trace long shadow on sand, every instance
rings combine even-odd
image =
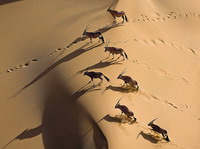
[[[105,91],[110,90],[124,93],[136,92],[139,91],[133,88],[128,88],[120,86],[116,86],[110,85],[106,87],[102,92],[103,95],[105,92]]]
[[[121,123],[122,120],[120,119],[122,118],[110,116],[108,113],[103,119],[109,122],[112,122]]]
[[[142,130],[138,135],[137,138],[141,135],[144,139],[150,142],[155,144],[159,142],[160,140],[157,139],[150,134],[146,133],[145,134]]]
[[[88,43],[84,45],[78,49],[69,54],[56,62],[50,66],[45,70],[41,73],[35,78],[30,82],[22,88],[8,99],[8,100],[11,99],[15,98],[18,95],[25,89],[32,85],[33,84],[37,81],[44,77],[46,75],[52,70],[58,66],[59,65],[63,63],[71,60],[79,56],[84,53],[89,51],[97,47],[102,45],[101,43],[99,44],[95,44],[89,47],[84,49],[84,47],[85,47],[90,43]]]
[[[0,0],[0,5],[8,4],[14,2],[23,1],[21,0]]]
[[[37,136],[42,133],[42,125],[39,125],[39,126],[35,128],[29,129],[24,130],[24,131],[12,140],[1,148],[2,149],[4,149],[14,141],[17,140],[22,140],[32,138]]]
[[[110,116],[108,113],[103,119],[109,122],[121,123],[119,124],[124,123],[129,123],[130,124],[137,123],[137,121],[135,120],[133,120],[124,115],[122,115]]]
[[[98,30],[95,31],[98,32],[104,33],[112,29],[118,27],[123,26],[125,25],[121,23],[117,23],[113,22],[113,23],[107,25],[103,27],[98,29]],[[84,40],[88,38],[87,36],[81,36],[83,37],[79,37],[77,38],[66,47],[68,48],[72,46],[72,45]]]
[[[100,83],[96,85],[86,86],[90,84],[90,82],[88,82],[88,83],[75,92],[70,98],[70,100],[75,101],[81,97],[83,95],[90,92],[102,90],[99,88],[95,88],[101,85],[100,84]]]
[[[111,61],[101,61],[84,69],[81,70],[77,73],[83,73],[84,71],[88,71],[94,69],[98,69],[107,67],[111,65],[119,65],[123,64],[117,61],[113,60]]]
[[[119,123],[121,124],[124,118],[123,116],[119,117],[121,116],[114,116],[114,117],[109,115],[108,113],[107,115],[106,115],[98,121],[94,123],[96,123],[97,124],[101,122],[103,120],[110,122]],[[89,129],[82,137],[86,136],[92,129],[93,131],[93,127]]]
[[[119,62],[121,61],[116,61],[114,60],[110,61],[106,60],[108,61],[101,61],[86,68],[79,71],[71,77],[73,78],[79,74],[80,74],[86,71],[90,71],[90,70],[103,68],[107,67],[111,65],[119,65],[123,64]]]

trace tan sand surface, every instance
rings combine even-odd
[[[0,95],[0,149],[7,149],[109,149],[128,149],[132,148],[145,149],[198,149],[200,144],[200,96],[199,92],[200,84],[200,5],[198,0],[189,1],[185,0],[96,0],[17,0],[1,0],[0,5],[0,25],[1,29],[0,38],[0,86],[1,90]],[[107,58],[109,53],[104,51],[104,45],[95,38],[91,44],[89,39],[82,35],[83,31],[87,25],[91,25],[88,31],[100,31],[105,40],[110,39],[109,46],[119,47],[124,49],[128,56],[127,60]],[[127,72],[125,74],[135,79],[139,85],[139,90],[135,91],[122,87],[123,81],[116,78],[125,68]],[[131,124],[125,116],[120,116],[120,110],[113,107],[122,96],[121,103],[133,111],[137,121]],[[94,80],[95,85],[87,82],[91,79],[82,74],[86,71],[96,71],[101,72],[110,79],[110,83],[105,80],[100,84],[98,79]],[[159,118],[154,123],[167,130],[170,142],[165,141],[160,134],[154,132],[146,125],[155,118]],[[121,23],[122,18],[117,18],[115,23],[111,15],[105,10],[115,3],[112,9],[124,11],[128,18],[129,22]]]

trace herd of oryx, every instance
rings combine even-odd
[[[123,60],[128,59],[128,57],[126,53],[122,48],[112,47],[108,47],[109,41],[108,39],[105,44],[104,38],[101,32],[87,32],[88,26],[84,29],[83,35],[87,36],[90,40],[91,43],[92,41],[92,39],[95,38],[99,38],[105,45],[105,52],[108,51],[109,53],[109,58],[111,53],[114,59],[114,55],[121,55],[117,58],[119,59],[122,55],[123,59]],[[133,77],[123,75],[126,71],[126,69],[122,71],[122,73],[116,78],[119,79],[120,79],[124,81],[124,83],[122,87],[124,87],[124,85],[128,86],[134,89],[134,90],[138,90],[139,88],[137,81],[132,78]],[[137,120],[134,116],[134,114],[128,107],[124,105],[120,105],[120,102],[121,98],[120,98],[115,106],[115,108],[117,108],[121,110],[121,115],[124,114],[126,115],[128,119],[136,121]],[[84,74],[85,75],[89,77],[90,77],[92,83],[94,84],[93,81],[93,79],[99,79],[101,80],[100,84],[103,80],[103,76],[109,83],[110,79],[100,72],[89,71],[85,71]],[[162,134],[163,138],[167,141],[170,141],[168,137],[167,132],[166,130],[153,123],[156,119],[154,119],[147,125],[149,126],[153,129],[152,130],[158,133]],[[118,17],[122,17],[123,21],[121,22],[124,23],[124,21],[128,22],[128,19],[124,11],[119,11],[113,10],[110,8],[114,5],[111,5],[107,10],[112,16],[115,20],[117,16]]]

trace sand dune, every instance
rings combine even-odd
[[[145,148],[152,149],[156,148],[171,149],[177,148],[184,149],[197,149],[199,145],[200,115],[199,91],[200,57],[199,35],[200,13],[199,1],[174,0],[129,0],[125,1],[105,0],[66,0],[43,0],[28,1],[22,0],[3,0],[0,4],[1,33],[0,35],[1,61],[0,74],[1,86],[0,102],[1,116],[0,131],[1,135],[0,148],[5,149],[13,148],[62,149],[90,148],[99,149]],[[105,40],[110,39],[109,46],[123,48],[128,56],[127,60],[108,57],[108,52],[104,52],[104,45],[95,38],[91,44],[87,37],[82,35],[83,31],[87,25],[91,25],[88,31],[100,31]],[[127,72],[125,74],[135,79],[139,85],[139,91],[122,87],[123,81],[116,78],[125,68]],[[122,96],[121,103],[133,111],[137,121],[132,123],[124,116],[120,117],[120,110],[113,107]],[[89,82],[90,78],[82,75],[86,71],[96,71],[101,72],[110,79],[110,83],[105,80],[100,84],[98,79],[94,80],[95,85]],[[146,125],[155,118],[159,118],[154,123],[167,130],[170,142],[165,141],[160,134],[155,133]],[[129,21],[121,24],[122,18],[117,18],[115,23],[111,15],[105,10],[114,3],[112,9],[125,11]]]

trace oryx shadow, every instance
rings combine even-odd
[[[145,133],[142,131],[138,134],[137,139],[138,139],[140,135],[146,140],[150,142],[155,144],[159,142],[161,140],[158,140],[150,134],[149,133]]]
[[[74,93],[71,95],[70,100],[75,101],[77,100],[82,96],[87,93],[93,92],[94,91],[98,91],[102,89],[96,88],[96,87],[100,86],[100,83],[96,85],[94,85],[86,86],[90,84],[90,80],[88,83],[79,89]]]
[[[117,23],[116,22],[112,22],[112,23],[107,25],[103,27],[98,29],[97,31],[102,32],[100,33],[104,33],[110,30],[111,29],[122,26],[123,26],[125,25],[121,22]]]
[[[122,86],[116,86],[110,85],[106,87],[102,93],[103,95],[105,91],[110,90],[117,92],[125,93],[129,93],[132,92],[133,93],[139,91],[133,88],[126,88]]]
[[[105,120],[109,122],[113,122],[122,124],[124,123],[133,124],[138,122],[135,120],[133,120],[129,118],[125,115],[121,115],[111,116],[108,114],[104,117],[104,121]]]
[[[35,128],[29,129],[24,130],[21,134],[16,137],[17,139],[21,140],[35,137],[42,133],[42,125],[39,125],[39,126]]]
[[[109,61],[113,62],[111,61],[115,62],[119,62],[117,63],[125,61],[125,59],[120,59],[120,57],[114,58],[110,58],[110,56],[107,57],[102,60],[102,62],[105,61],[109,62]]]
[[[109,122],[121,123],[122,119],[123,118],[118,117],[114,117],[109,115],[108,113],[103,119]]]
[[[94,69],[99,69],[107,67],[111,65],[119,65],[123,64],[118,62],[114,60],[112,61],[101,61],[86,68],[79,71],[78,73],[83,73],[84,71],[88,71]]]
[[[39,125],[38,127],[30,129],[27,129],[25,130],[9,142],[0,149],[4,149],[14,141],[16,140],[20,140],[29,139],[37,136],[41,134],[42,132],[42,125]]]
[[[104,33],[112,29],[117,27],[124,26],[122,23],[118,23],[114,22],[112,23],[107,25],[103,27],[96,30],[95,32],[99,32]],[[86,36],[81,36],[83,37],[79,37],[77,38],[73,41],[67,46],[68,48],[72,46],[72,45],[77,43],[81,41],[83,41],[89,38]]]
[[[0,3],[0,5],[8,4],[11,3],[21,1],[23,0],[1,0]]]
[[[111,116],[108,114],[106,115],[102,118],[96,122],[94,123],[97,124],[99,123],[103,120],[110,122],[121,123],[122,119],[121,117],[115,117]],[[81,136],[84,137],[92,130],[93,130],[93,127],[88,130],[86,130],[88,131]]]
[[[84,47],[85,47],[90,43],[87,43],[85,44],[76,50],[67,55],[59,60],[53,64],[51,65],[36,77],[30,82],[27,84],[17,92],[8,99],[9,100],[14,98],[22,92],[22,91],[30,86],[48,74],[48,73],[61,64],[65,62],[67,62],[79,56],[84,53],[89,51],[97,47],[102,45],[102,43],[98,44],[98,43],[88,47],[84,49]]]

